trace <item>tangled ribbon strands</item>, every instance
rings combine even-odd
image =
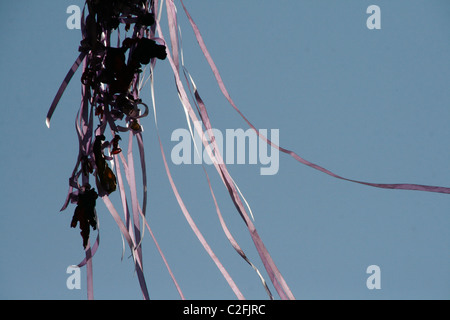
[[[98,198],[102,199],[116,222],[131,251],[144,299],[150,299],[143,271],[141,240],[142,228],[146,226],[153,236],[145,217],[147,192],[146,185],[145,158],[140,120],[148,115],[148,106],[139,98],[140,80],[143,65],[155,65],[157,59],[164,60],[166,56],[166,46],[154,37],[155,11],[154,4],[147,1],[95,1],[87,0],[83,9],[81,25],[82,38],[79,48],[80,53],[61,85],[47,114],[46,123],[49,128],[51,118],[68,84],[79,67],[83,63],[81,80],[82,88],[81,105],[77,115],[75,124],[79,143],[79,152],[76,164],[69,181],[69,192],[61,211],[66,209],[71,202],[77,204],[71,224],[74,229],[79,222],[86,257],[78,266],[87,266],[88,280],[88,298],[93,299],[92,272],[92,258],[99,247],[99,235],[91,249],[89,238],[91,226],[95,231],[98,227],[98,217],[96,213],[96,203]],[[135,139],[139,149],[143,177],[144,191],[142,206],[139,203],[134,168],[132,148]],[[110,199],[110,195],[118,189],[121,196],[125,222],[120,217]],[[130,201],[125,195],[125,188],[120,167],[121,160],[131,193],[131,212],[128,205]],[[122,140],[120,134],[129,133],[127,160],[123,156],[120,144]],[[120,25],[124,25],[127,31],[133,27],[132,36],[120,40]],[[153,237],[182,298],[182,293],[155,238]],[[117,30],[117,46],[112,45],[111,36]],[[97,189],[91,187],[91,175]],[[141,227],[141,218],[146,225]]]
[[[99,232],[98,203],[101,199],[117,224],[124,240],[128,244],[144,300],[150,298],[143,267],[142,241],[145,228],[148,230],[181,298],[185,299],[183,293],[146,219],[147,201],[147,173],[144,148],[142,119],[149,115],[149,106],[140,99],[140,92],[147,82],[142,83],[144,71],[149,70],[149,76],[155,127],[165,170],[173,192],[183,215],[199,241],[219,270],[238,299],[244,299],[244,296],[200,231],[180,195],[172,177],[159,133],[154,95],[153,71],[158,60],[167,60],[172,69],[178,94],[192,136],[197,133],[201,140],[249,233],[263,265],[278,296],[282,299],[296,299],[276,265],[259,235],[253,221],[253,214],[247,202],[230,174],[219,150],[205,104],[192,77],[184,63],[180,26],[177,17],[177,9],[173,0],[127,0],[96,1],[87,0],[83,9],[81,23],[82,38],[79,48],[79,55],[65,77],[47,113],[46,124],[50,128],[50,120],[66,88],[79,67],[83,63],[81,79],[82,94],[80,107],[76,115],[75,124],[79,150],[75,166],[69,179],[69,191],[61,210],[65,210],[72,203],[76,205],[70,226],[74,228],[79,226],[86,257],[77,266],[86,266],[88,299],[94,299],[92,260],[99,246]],[[259,132],[237,107],[229,94],[197,26],[182,0],[181,4],[201,49],[223,95],[232,107],[266,144],[293,157],[298,162],[338,179],[378,188],[412,190],[450,194],[450,188],[412,184],[390,184],[366,182],[343,177],[304,159],[294,152],[277,145]],[[207,173],[203,168],[221,226],[229,242],[242,259],[255,271],[270,300],[274,298],[262,274],[250,260],[231,233],[224,220]],[[133,144],[137,145],[142,175],[143,198],[139,199],[134,162]],[[166,8],[170,41],[165,40],[160,23],[164,2]],[[119,196],[123,211],[123,219],[118,213],[111,200],[112,193]],[[91,246],[90,230],[98,230],[98,236]],[[132,30],[132,36],[121,39],[120,27],[127,32]],[[112,45],[112,35],[117,32],[117,46]],[[208,133],[209,139],[204,135],[202,124]],[[128,134],[128,143],[123,134]],[[182,74],[186,81],[183,85]]]

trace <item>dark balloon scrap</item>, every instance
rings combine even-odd
[[[95,231],[97,227],[96,215],[95,212],[96,200],[98,197],[98,195],[94,188],[93,190],[88,183],[85,187],[84,192],[80,192],[77,203],[71,223],[71,227],[76,228],[78,221],[80,226],[81,231],[80,233],[82,237],[83,241],[83,247],[86,248],[89,239],[90,229],[91,226]]]
[[[159,45],[154,40],[146,38],[141,38],[132,54],[132,59],[137,61],[142,64],[148,64],[152,58],[157,58],[163,61],[167,57],[166,48],[164,45]]]
[[[152,13],[148,12],[145,13],[139,16],[137,20],[137,24],[148,26],[152,26],[155,22],[154,16]]]
[[[102,150],[102,141],[105,140],[104,134],[96,136],[93,147],[93,151],[95,159],[97,170],[96,174],[97,180],[97,187],[100,184],[102,190],[108,194],[109,194],[116,190],[117,182],[116,177],[108,165]]]
[[[115,135],[112,141],[113,147],[111,153],[115,155],[115,154],[119,154],[122,150],[119,146],[119,140],[121,140],[121,139],[119,135]]]

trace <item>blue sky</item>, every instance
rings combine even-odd
[[[450,31],[448,24],[450,4],[447,0],[417,1],[355,1],[191,1],[184,2],[196,22],[232,97],[245,116],[259,129],[279,129],[280,146],[293,150],[306,159],[348,178],[381,183],[414,183],[450,187],[449,75]],[[280,153],[279,172],[272,176],[260,176],[260,165],[229,165],[230,173],[249,202],[255,217],[255,224],[267,248],[297,299],[448,299],[450,295],[449,195],[422,192],[382,190],[338,180],[303,165]],[[0,160],[2,187],[0,198],[1,224],[0,299],[86,299],[85,268],[81,290],[68,290],[66,268],[81,261],[84,255],[79,231],[69,227],[75,205],[60,213],[68,188],[68,179],[75,164],[78,148],[74,122],[81,98],[80,71],[75,74],[53,117],[50,130],[45,125],[45,116],[59,85],[76,57],[81,33],[66,28],[66,8],[73,4],[82,6],[84,1],[14,1],[0,4],[2,56],[0,63],[0,90],[2,97]],[[188,299],[236,299],[233,293],[186,223],[171,190],[163,165],[153,122],[150,116],[143,120],[149,187],[148,220],[185,295]],[[254,272],[235,252],[223,234],[202,168],[198,165],[175,165],[170,162],[172,174],[182,197],[201,231],[247,299],[266,299],[265,292]],[[97,207],[100,223],[101,246],[94,258],[94,294],[96,299],[142,299],[131,259],[121,261],[122,245],[119,230],[103,203],[99,201]],[[215,128],[222,130],[248,127],[221,94],[178,2],[186,65],[196,82]],[[158,61],[155,73],[155,86],[160,134],[167,156],[175,144],[170,138],[174,130],[186,127],[186,119],[177,95],[168,61]],[[151,299],[178,299],[178,294],[147,232],[144,241],[144,267]],[[231,231],[251,260],[263,271],[256,251],[245,227],[213,167],[207,166],[219,204]],[[381,30],[368,30],[366,8],[373,3],[381,8]],[[377,264],[381,270],[381,290],[368,290],[366,268]],[[147,86],[140,97],[150,104],[150,90]],[[168,38],[166,20],[162,19],[163,31]]]

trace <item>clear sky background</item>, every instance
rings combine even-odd
[[[450,187],[450,92],[449,87],[450,65],[450,0],[410,0],[224,1],[186,0],[186,5],[197,24],[232,97],[240,109],[258,129],[279,129],[281,146],[293,150],[306,159],[348,178],[381,183],[413,183]],[[281,153],[279,172],[272,176],[260,176],[260,165],[229,165],[229,170],[255,213],[255,224],[271,255],[297,299],[448,299],[450,295],[450,195],[410,191],[383,190],[338,180],[303,165]],[[81,98],[80,71],[75,74],[54,115],[50,130],[45,125],[45,116],[62,80],[78,54],[80,31],[66,29],[67,7],[72,4],[83,6],[82,0],[47,1],[19,1],[0,2],[1,43],[0,76],[1,110],[0,125],[1,179],[0,208],[0,299],[86,299],[85,272],[82,268],[82,290],[68,290],[66,268],[81,261],[84,255],[78,230],[69,227],[75,205],[60,213],[68,188],[68,179],[75,164],[78,148],[74,122]],[[148,220],[186,297],[190,299],[235,299],[234,294],[187,224],[175,199],[164,170],[151,115],[143,121],[149,185]],[[172,174],[182,197],[201,231],[247,299],[267,299],[266,294],[255,273],[235,252],[223,234],[202,168],[198,165],[175,165],[170,163]],[[94,296],[98,299],[142,299],[128,249],[123,262],[120,232],[102,201],[98,201],[101,243],[94,260]],[[222,130],[248,127],[221,94],[177,0],[186,63],[206,104],[214,127]],[[185,116],[177,95],[168,60],[158,61],[155,73],[155,86],[160,132],[167,157],[175,143],[170,140],[173,130],[186,127]],[[151,299],[179,299],[178,294],[147,231],[144,240],[144,269]],[[251,260],[263,271],[262,264],[245,227],[213,167],[207,166],[219,204],[231,231]],[[366,8],[373,3],[381,7],[381,30],[368,30]],[[366,267],[377,264],[381,269],[381,290],[368,290]],[[148,86],[140,96],[150,105],[150,90]],[[168,38],[165,17],[162,28]]]

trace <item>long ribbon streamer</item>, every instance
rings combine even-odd
[[[199,45],[212,70],[221,91],[231,105],[245,121],[258,135],[262,139],[271,146],[284,153],[288,154],[301,163],[334,177],[343,180],[379,188],[392,189],[414,190],[450,194],[450,187],[444,187],[434,186],[415,184],[409,184],[403,183],[397,184],[375,183],[367,182],[346,178],[338,175],[318,165],[304,159],[294,152],[290,150],[281,147],[271,141],[259,132],[242,113],[236,106],[227,90],[218,70],[208,50],[197,26],[185,6],[182,0],[180,0],[187,17],[192,27]]]
[[[255,227],[249,218],[239,197],[235,187],[223,161],[220,161],[219,165],[221,169],[221,174],[225,177],[226,186],[235,205],[245,222],[263,263],[275,288],[282,299],[295,299],[287,284],[273,261],[258,234]],[[179,73],[173,60],[172,56],[168,53],[168,58],[174,73],[178,92],[182,100],[184,107],[188,107],[189,114],[194,123],[194,127],[202,138],[203,142],[205,142],[199,122],[194,112],[193,111],[181,81]],[[157,29],[164,40],[159,23],[157,23]],[[211,140],[215,140],[212,135]]]

